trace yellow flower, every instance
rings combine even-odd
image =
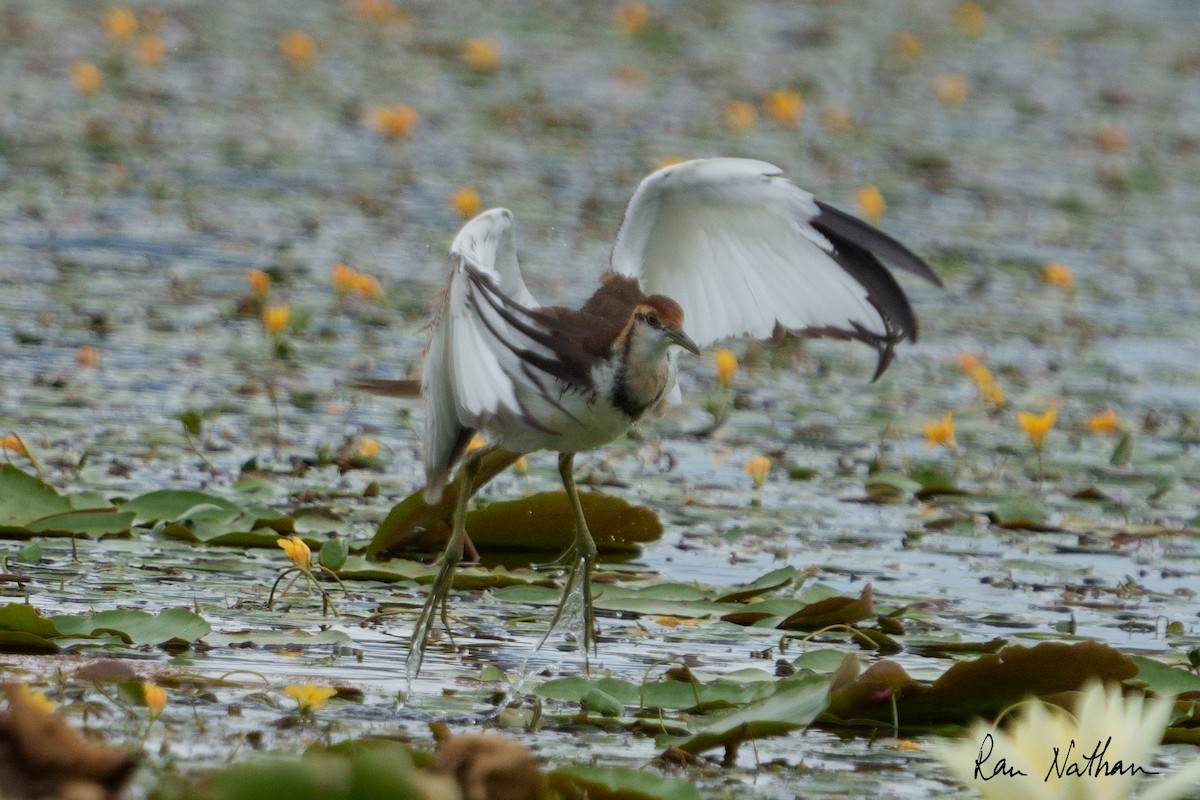
[[[745,470],[752,479],[756,488],[761,488],[769,476],[771,468],[771,463],[770,459],[764,456],[756,456],[748,460],[745,466]]]
[[[371,438],[365,438],[360,444],[357,451],[358,456],[369,459],[375,457],[378,453],[380,449],[380,445],[378,441]]]
[[[399,139],[407,136],[419,125],[420,117],[417,111],[402,102],[388,107],[374,107],[368,114],[369,125],[387,139]]]
[[[991,381],[980,387],[979,391],[985,401],[998,408],[1004,405],[1006,401],[1006,396],[1003,387],[995,381]]]
[[[1108,409],[1089,418],[1086,424],[1087,430],[1092,433],[1106,435],[1111,435],[1122,431],[1125,427],[1124,423],[1114,410]]]
[[[1020,706],[1017,714],[1004,720],[1004,727],[977,720],[963,739],[937,742],[932,749],[950,774],[975,790],[986,800],[1074,800],[1087,797],[1129,800],[1137,787],[1139,796],[1161,800],[1188,797],[1200,780],[1200,762],[1193,762],[1172,775],[1145,786],[1139,785],[1137,765],[1151,770],[1153,754],[1171,717],[1174,697],[1149,698],[1138,692],[1126,697],[1119,682],[1107,689],[1097,681],[1085,686],[1071,713],[1035,698]],[[1099,760],[1087,758],[1094,753],[1103,753]]]
[[[344,263],[338,262],[331,267],[331,280],[334,292],[337,296],[341,297],[345,295],[355,287],[358,274],[356,270]]]
[[[956,446],[955,437],[955,427],[952,412],[947,412],[942,420],[923,423],[923,430],[926,437],[927,448],[933,448],[940,444],[950,450],[954,450]]]
[[[501,64],[502,54],[499,43],[490,38],[468,38],[461,43],[460,56],[463,62],[474,72],[483,74],[497,72]]]
[[[165,708],[167,704],[168,699],[164,689],[151,682],[142,682],[143,699],[149,710],[152,719],[157,719]]]
[[[275,336],[279,335],[286,327],[290,319],[290,307],[286,304],[269,306],[264,309],[262,322],[265,330],[270,335]]]
[[[101,354],[97,347],[89,345],[81,345],[76,352],[76,362],[80,367],[89,368],[95,368],[100,364]]]
[[[724,108],[723,115],[726,126],[738,134],[745,134],[752,130],[757,124],[757,113],[753,105],[745,100],[736,99],[728,102]]]
[[[10,692],[14,691],[18,693],[32,706],[39,712],[43,714],[48,715],[54,712],[57,706],[56,702],[49,699],[42,691],[31,690],[25,683],[19,684],[10,684],[8,688]]]
[[[480,195],[475,188],[468,186],[457,188],[452,194],[450,200],[451,207],[464,219],[470,219],[480,212],[482,203]]]
[[[361,294],[371,299],[377,300],[383,297],[383,291],[378,279],[373,276],[359,272],[355,277],[354,285],[354,289]]]
[[[294,66],[307,66],[315,60],[316,52],[316,44],[308,33],[298,30],[287,30],[279,36],[279,51]]]
[[[782,125],[794,125],[800,122],[804,112],[804,103],[800,93],[792,90],[776,90],[768,93],[764,100],[764,111],[769,118]]]
[[[270,287],[271,281],[269,274],[259,269],[251,268],[246,271],[245,278],[253,295],[261,299],[266,297]]]
[[[310,683],[302,686],[290,685],[285,688],[285,693],[297,701],[299,713],[303,714],[318,710],[331,698],[337,694],[337,690],[331,687],[319,687]]]
[[[1044,444],[1045,437],[1055,424],[1057,413],[1055,408],[1049,407],[1040,415],[1023,411],[1017,413],[1017,419],[1020,426],[1026,433],[1035,449],[1040,452]]]
[[[935,97],[942,103],[946,105],[960,105],[966,101],[969,93],[969,87],[966,77],[958,73],[942,73],[935,76],[932,84]]]
[[[856,197],[860,210],[869,222],[878,223],[886,213],[887,204],[882,194],[878,188],[872,185],[867,185],[858,190]]]
[[[973,370],[981,366],[981,362],[979,358],[972,354],[963,352],[956,357],[956,362],[960,369],[966,374],[971,375]]]
[[[1075,288],[1075,277],[1070,267],[1060,262],[1053,261],[1044,265],[1042,275],[1044,282],[1068,292],[1073,292]]]
[[[923,42],[919,36],[909,31],[900,31],[892,36],[892,50],[894,55],[901,60],[910,61],[917,59],[923,54],[924,48]]]
[[[952,13],[953,23],[958,30],[965,35],[972,37],[977,37],[981,35],[986,25],[986,12],[978,3],[971,0],[965,0],[956,5]]]
[[[77,92],[84,95],[96,95],[103,86],[103,75],[96,64],[88,60],[79,60],[72,65],[71,72],[72,81]]]
[[[854,122],[852,114],[846,106],[836,105],[824,107],[820,114],[820,122],[827,132],[834,134],[846,134],[853,128]]]
[[[124,42],[130,40],[137,31],[138,25],[136,17],[130,9],[123,7],[112,7],[106,14],[104,24],[110,38],[118,42]]]
[[[13,433],[9,433],[0,440],[0,448],[11,451],[22,456],[28,456],[29,452],[24,442],[20,436]]]
[[[957,358],[957,364],[973,381],[981,397],[994,406],[998,407],[1004,405],[1006,399],[1003,388],[996,382],[990,369],[975,356],[968,353],[962,353]]]
[[[513,464],[513,469],[519,476],[523,477],[527,476],[529,468],[527,459],[525,455],[521,455]]]
[[[623,0],[618,4],[614,14],[614,22],[618,29],[628,35],[636,35],[645,30],[649,20],[649,11],[647,6],[639,0]]]
[[[389,0],[357,0],[353,6],[355,14],[364,19],[381,22],[400,16],[399,9]]]
[[[484,447],[488,444],[485,439],[476,432],[466,446],[465,453],[470,453]]]
[[[728,389],[732,387],[734,378],[737,372],[738,364],[736,355],[728,349],[719,349],[714,355],[714,358],[718,380],[723,388]]]
[[[294,536],[281,537],[276,540],[276,544],[287,553],[295,565],[303,569],[308,569],[311,565],[311,551],[309,547],[300,537]]]
[[[135,48],[135,58],[141,63],[148,66],[158,66],[165,60],[166,48],[164,43],[160,37],[153,35],[145,35],[138,38]]]

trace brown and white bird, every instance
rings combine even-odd
[[[494,447],[516,452],[557,451],[560,476],[574,512],[575,532],[570,576],[547,634],[554,630],[575,593],[582,594],[585,654],[594,639],[591,580],[596,548],[582,512],[573,474],[573,456],[619,438],[655,407],[679,401],[675,347],[698,355],[701,347],[732,337],[770,338],[783,332],[860,340],[878,349],[877,378],[889,364],[898,341],[917,338],[917,322],[906,296],[882,261],[941,285],[927,264],[890,236],[820,201],[787,180],[776,166],[757,160],[718,158],[690,161],[658,170],[643,180],[628,205],[601,285],[580,309],[540,305],[524,285],[518,264],[512,213],[505,209],[488,210],[466,224],[452,242],[449,280],[439,300],[423,360],[422,391],[425,408],[425,499],[439,500],[453,466],[463,459],[463,482],[456,499],[451,538],[413,636],[408,660],[410,676],[419,670],[430,631],[439,612],[446,621],[446,599],[465,539],[464,517],[482,456]],[[490,447],[463,455],[476,431],[486,438]]]

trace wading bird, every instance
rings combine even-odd
[[[425,498],[438,502],[454,465],[462,459],[462,482],[455,503],[450,540],[414,631],[407,663],[410,676],[419,671],[429,633],[438,615],[446,622],[446,601],[466,536],[464,517],[483,455],[496,447],[515,452],[556,451],[561,479],[574,514],[575,540],[566,558],[571,572],[546,636],[554,630],[575,593],[582,596],[584,654],[595,641],[591,578],[597,551],[583,514],[573,474],[574,455],[612,442],[658,405],[678,402],[676,347],[698,355],[702,346],[732,337],[768,338],[786,333],[860,340],[878,349],[877,378],[890,363],[896,343],[917,336],[917,322],[904,292],[880,260],[939,285],[939,279],[924,262],[896,240],[796,187],[773,164],[747,159],[720,158],[689,161],[656,171],[641,182],[627,208],[601,285],[580,309],[540,305],[526,288],[518,266],[512,213],[505,209],[489,209],[466,224],[452,242],[449,280],[439,299],[424,355],[421,386],[425,409]],[[476,431],[486,436],[490,447],[463,454]]]

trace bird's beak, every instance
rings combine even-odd
[[[692,339],[680,328],[670,328],[665,331],[671,342],[680,346],[692,353],[696,355],[700,355],[700,349]]]

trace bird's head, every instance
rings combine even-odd
[[[697,355],[700,353],[699,346],[683,331],[683,310],[675,301],[662,295],[652,295],[635,307],[630,333],[632,346],[646,356],[665,354],[670,346],[677,345]]]

